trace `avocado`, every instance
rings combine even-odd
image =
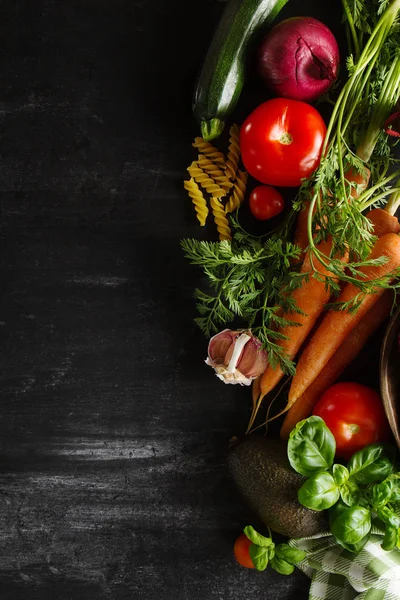
[[[231,445],[228,452],[228,468],[235,485],[238,491],[250,508],[259,519],[277,533],[293,538],[303,537],[325,532],[329,529],[326,511],[318,512],[303,507],[299,502],[297,496],[299,488],[306,478],[294,471],[287,458],[287,444],[280,440],[269,438],[255,434],[249,434]]]

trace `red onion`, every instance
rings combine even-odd
[[[338,44],[334,36],[328,27],[316,19],[309,17],[293,17],[280,22],[271,29],[260,44],[258,58],[258,69],[261,77],[270,89],[278,95],[284,97],[309,102],[315,100],[329,89],[337,78],[340,60]]]

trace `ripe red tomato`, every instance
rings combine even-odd
[[[332,432],[336,441],[336,455],[341,458],[349,459],[353,453],[372,443],[388,441],[390,434],[389,426],[380,396],[375,390],[359,383],[351,382],[340,382],[330,387],[324,392],[314,408],[313,414],[321,417]]]
[[[280,187],[295,187],[300,185],[301,179],[310,176],[319,164],[321,156],[322,146],[326,132],[326,126],[320,113],[310,104],[300,101],[282,98],[274,98],[259,105],[245,120],[240,131],[240,146],[243,163],[249,174],[257,180],[263,183]]]
[[[237,561],[240,565],[249,568],[255,568],[251,560],[249,553],[249,548],[252,543],[247,537],[244,533],[239,535],[234,544],[234,554]]]
[[[275,188],[271,186],[261,185],[253,189],[249,197],[249,204],[250,210],[254,217],[259,220],[267,220],[281,213],[284,208],[284,199],[281,193]]]

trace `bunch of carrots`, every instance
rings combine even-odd
[[[299,312],[282,315],[293,324],[280,328],[282,336],[277,342],[292,360],[302,350],[290,386],[287,407],[274,418],[287,411],[281,430],[281,437],[286,440],[290,432],[300,420],[309,416],[322,393],[335,381],[358,354],[370,336],[389,315],[394,301],[393,291],[382,287],[363,295],[356,311],[345,310],[341,311],[331,309],[321,316],[331,299],[331,293],[323,278],[308,277],[303,279],[301,286],[292,291]],[[397,218],[381,208],[374,208],[367,214],[374,228],[374,233],[378,238],[370,254],[369,259],[386,256],[387,260],[383,265],[362,268],[366,281],[382,277],[395,272],[400,266],[400,224]],[[252,428],[259,408],[265,396],[273,392],[285,374],[279,366],[269,365],[264,373],[253,385],[253,409],[248,427],[248,432]],[[343,288],[336,302],[347,302],[360,294],[359,290],[353,283],[346,283]],[[304,234],[304,215],[300,213],[297,224],[296,236],[298,241]],[[309,253],[305,252],[301,269],[303,273],[312,272]],[[318,270],[321,275],[328,275],[326,267],[320,263]],[[325,245],[329,251],[330,241],[320,243],[321,250]],[[346,261],[348,254],[341,258]]]

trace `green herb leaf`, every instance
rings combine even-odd
[[[348,506],[353,506],[359,504],[361,495],[360,489],[354,481],[349,480],[347,483],[343,484],[340,488],[340,495],[344,503]]]
[[[350,474],[350,478],[360,484],[368,484],[377,481],[383,481],[393,470],[393,463],[387,453],[387,447],[382,444],[372,444],[362,449],[354,454],[350,460],[347,466]]]
[[[371,494],[371,503],[374,508],[378,508],[388,503],[396,503],[400,501],[400,473],[394,473],[386,478],[385,480],[380,483],[376,484],[372,487]]]
[[[285,575],[290,575],[294,570],[294,565],[279,557],[275,556],[271,561],[270,564],[273,569],[279,573]]]
[[[283,543],[276,546],[275,551],[277,557],[282,559],[289,563],[294,565],[304,560],[306,556],[306,552],[293,547],[285,543]]]
[[[381,546],[384,550],[389,551],[393,549],[397,546],[399,535],[399,529],[392,525],[386,523],[385,534]]]
[[[252,543],[261,547],[265,547],[274,546],[273,540],[269,537],[265,537],[260,534],[251,526],[246,526],[243,531],[246,536]]]
[[[344,548],[349,551],[354,553],[358,553],[362,550],[369,539],[371,534],[369,531],[360,541],[354,544],[348,544],[337,538],[336,538],[338,543]]]
[[[369,510],[359,506],[353,506],[349,507],[339,502],[329,511],[329,517],[330,529],[332,533],[337,539],[346,544],[353,545],[359,542],[370,532],[371,526],[371,515]]]
[[[339,487],[330,473],[326,472],[321,472],[313,474],[309,479],[308,478],[300,488],[298,492],[298,501],[304,506],[313,510],[319,511],[327,509],[333,506],[339,498],[340,494]]]
[[[299,473],[306,476],[309,476],[317,472],[329,470],[332,465],[336,449],[335,439],[333,435],[326,425],[322,418],[316,416],[312,416],[299,422],[290,434],[288,444],[288,456],[291,466]]]
[[[268,548],[259,546],[252,543],[249,548],[249,554],[253,564],[257,571],[261,571],[265,570],[268,565],[269,559]]]
[[[388,478],[380,483],[374,485],[371,490],[371,502],[372,506],[376,509],[383,507],[386,503],[390,501],[392,489],[394,485],[392,481]]]
[[[343,465],[339,464],[334,464],[332,470],[333,477],[338,486],[340,486],[344,484],[348,481],[349,477],[349,472],[347,468]]]
[[[377,509],[377,514],[380,519],[386,524],[388,524],[398,529],[400,528],[400,518],[392,509],[387,506],[383,506],[382,508]]]

